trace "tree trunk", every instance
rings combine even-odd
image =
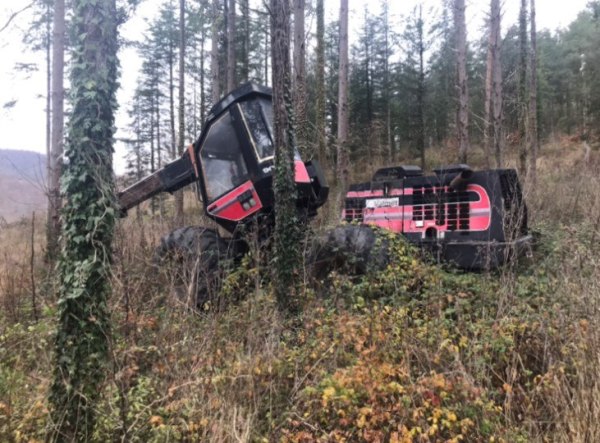
[[[219,100],[221,96],[220,81],[219,47],[219,28],[220,30],[219,0],[213,0],[212,7],[212,26],[211,49],[211,73],[212,95],[212,105],[216,104]]]
[[[419,4],[419,15],[417,24],[419,65],[419,73],[417,89],[417,149],[420,154],[421,164],[421,168],[425,169],[426,160],[425,155],[425,135],[424,112],[425,84],[424,57],[424,52],[425,48],[423,27],[422,10],[422,6]]]
[[[527,174],[527,84],[526,86],[527,78],[527,9],[526,0],[521,0],[521,5],[519,17],[519,43],[520,47],[518,100],[519,136],[519,173],[524,179]]]
[[[501,17],[500,4],[500,0],[491,0],[490,7],[490,15],[487,57],[485,103],[484,144],[486,167],[491,167],[491,158],[494,154],[496,162],[496,167],[500,168],[502,164],[502,137],[501,133],[502,117],[502,76],[500,60],[500,45],[501,41],[500,24]]]
[[[503,168],[502,154],[504,150],[503,121],[503,99],[502,84],[501,45],[501,15],[500,0],[492,0],[491,17],[493,25],[494,42],[493,43],[493,60],[491,110],[492,126],[492,135],[493,149],[497,168]]]
[[[348,136],[349,125],[348,106],[348,0],[340,0],[339,33],[339,61],[338,94],[338,122],[337,145],[337,173],[336,175],[339,179],[339,188],[340,192],[345,192],[348,183],[349,175]],[[342,200],[340,198],[339,206]]]
[[[117,88],[117,33],[115,0],[90,1],[84,0],[72,0],[73,45],[71,81],[72,113],[70,118],[68,143],[63,178],[63,189],[67,197],[63,212],[64,222],[63,236],[65,244],[59,263],[60,287],[59,318],[56,336],[54,378],[50,394],[51,414],[53,425],[50,441],[88,441],[92,439],[97,405],[108,366],[110,319],[107,300],[110,290],[110,269],[113,232],[116,215],[112,164],[115,97]]]
[[[391,101],[392,93],[390,85],[390,71],[389,67],[390,49],[389,7],[387,2],[383,2],[384,28],[385,37],[384,44],[384,76],[383,78],[384,82],[383,86],[384,90],[383,94],[385,99],[385,137],[387,146],[386,153],[388,162],[393,162],[394,152],[391,116]]]
[[[301,309],[296,269],[300,262],[300,233],[296,207],[296,188],[294,180],[294,140],[291,95],[290,36],[290,14],[288,1],[270,0],[271,24],[272,71],[273,89],[273,103],[275,146],[275,171],[274,175],[275,217],[274,251],[275,255],[275,291],[279,307],[285,312],[296,313]]]
[[[324,7],[323,0],[317,0],[316,8],[317,20],[317,25],[316,36],[317,40],[316,55],[316,103],[315,107],[316,111],[316,124],[318,148],[318,157],[321,162],[325,162],[327,155],[325,125],[325,107],[326,103],[325,92],[325,46]]]
[[[201,128],[204,123],[206,111],[206,105],[205,72],[205,52],[204,45],[206,38],[206,33],[204,25],[202,25],[201,35],[200,54],[200,100],[201,104],[200,109],[200,122]],[[194,135],[197,136],[197,134]]]
[[[235,88],[236,82],[236,50],[235,52],[236,34],[236,0],[228,0],[229,4],[227,16],[227,39],[228,43],[227,48],[227,92],[231,91]]]
[[[490,15],[486,64],[485,92],[484,109],[484,116],[483,139],[485,163],[486,168],[491,168],[491,156],[493,140],[491,136],[493,124],[492,119],[492,95],[493,85],[494,55],[493,50],[495,41],[494,34],[494,22],[493,9],[495,0],[491,0]]]
[[[178,121],[178,156],[182,155],[184,150],[185,132],[185,122],[184,118],[185,108],[185,47],[186,43],[185,22],[185,0],[180,0],[179,5],[180,12],[179,23],[180,30],[179,35],[179,88]],[[184,197],[183,190],[180,190],[175,193],[175,226],[184,226]]]
[[[64,0],[55,0],[54,9],[52,46],[52,113],[51,146],[50,155],[47,159],[49,167],[48,182],[47,241],[47,257],[50,264],[54,264],[59,252],[58,240],[61,226],[60,219],[60,214],[62,203],[60,192],[60,181],[63,150],[64,104],[64,88],[63,84],[64,74],[65,22],[65,5]]]
[[[312,156],[307,145],[308,141],[307,96],[305,57],[306,52],[305,37],[305,0],[294,0],[294,49],[293,53],[294,57],[294,99],[295,121],[297,146],[300,152],[304,157],[308,158]]]
[[[459,152],[459,161],[466,164],[469,150],[469,96],[467,80],[466,63],[466,39],[465,0],[454,0],[454,20],[456,31],[457,74],[458,105],[457,116],[457,133]]]
[[[244,83],[249,81],[249,70],[250,72],[249,58],[250,26],[250,13],[249,0],[240,0],[241,23],[242,22],[240,26],[243,38],[242,38],[240,60],[241,64],[240,73],[240,83]]]
[[[536,23],[535,0],[530,0],[530,40],[531,44],[530,51],[530,80],[529,103],[529,127],[530,159],[530,176],[532,185],[536,186],[537,172],[536,168],[538,149],[537,105],[537,46]]]
[[[325,10],[323,6],[323,0],[317,0],[317,64],[315,70],[316,84],[315,116],[317,132],[317,149],[319,161],[325,163],[327,159],[327,144],[325,130]]]

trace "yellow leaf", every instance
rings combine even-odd
[[[159,426],[163,424],[163,418],[160,416],[155,415],[151,417],[150,416],[149,423],[153,426]]]

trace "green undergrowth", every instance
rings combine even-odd
[[[94,441],[161,442],[171,441],[344,442],[485,442],[554,441],[569,416],[565,405],[575,403],[579,383],[590,368],[590,353],[597,355],[595,308],[587,284],[599,267],[593,244],[593,228],[581,227],[555,230],[539,225],[543,237],[531,263],[493,273],[463,273],[444,269],[424,261],[402,238],[386,235],[394,255],[388,268],[357,277],[334,271],[322,282],[305,282],[305,306],[300,318],[280,316],[267,279],[268,263],[258,267],[251,255],[224,282],[223,296],[232,300],[225,308],[193,313],[166,294],[168,284],[145,283],[138,274],[117,286],[129,292],[113,294],[112,371],[103,386]],[[48,424],[45,394],[49,383],[52,331],[51,311],[38,324],[0,326],[0,441],[43,441]],[[126,260],[115,265],[126,269],[133,263]]]

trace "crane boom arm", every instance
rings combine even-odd
[[[147,200],[160,193],[165,192],[172,193],[197,180],[196,170],[193,158],[189,156],[194,154],[192,148],[183,154],[181,158],[177,159],[118,193],[119,208],[124,213],[129,209]]]

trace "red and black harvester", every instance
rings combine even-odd
[[[363,223],[377,226],[405,236],[411,242],[429,250],[441,260],[469,270],[491,269],[496,268],[524,250],[531,241],[527,225],[527,212],[516,171],[512,169],[501,169],[474,171],[463,164],[442,167],[434,170],[434,175],[426,176],[418,166],[401,166],[384,168],[377,171],[370,182],[351,185],[346,195],[343,217],[345,221]]]
[[[273,185],[274,153],[272,97],[270,88],[247,84],[228,94],[212,108],[199,137],[181,157],[119,193],[119,205],[123,212],[162,192],[173,192],[194,183],[206,214],[233,236],[222,238],[216,230],[195,226],[177,229],[162,239],[158,252],[163,256],[174,252],[192,257],[193,262],[199,264],[206,278],[193,277],[199,282],[209,280],[222,257],[235,258],[247,249],[239,228],[258,219],[263,238],[269,235],[274,222],[274,202]],[[433,251],[439,258],[466,269],[494,268],[504,263],[512,251],[517,251],[528,242],[526,209],[516,172],[511,169],[480,171],[474,172],[464,164],[437,169],[434,176],[424,176],[419,167],[403,166],[379,169],[370,182],[351,185],[346,195],[343,219],[348,222],[378,226],[403,235],[410,241]],[[303,161],[297,152],[294,160],[298,213],[310,219],[326,201],[329,189],[318,161]],[[346,229],[344,242],[355,235]],[[209,287],[200,287],[199,294]]]

